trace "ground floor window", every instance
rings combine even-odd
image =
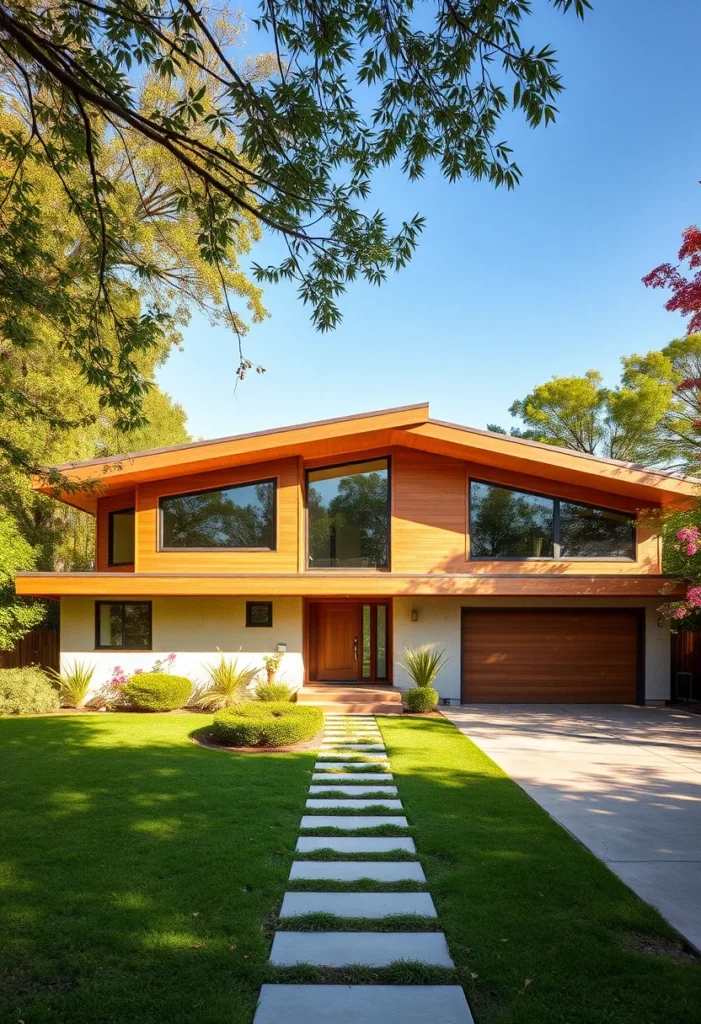
[[[273,623],[273,605],[272,601],[246,601],[246,627],[272,627]]]
[[[150,650],[152,645],[152,607],[150,601],[127,602],[115,602],[97,601],[96,606],[96,635],[95,644],[96,648],[135,650]]]

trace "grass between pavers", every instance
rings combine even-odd
[[[251,1024],[261,983],[272,978],[263,920],[280,904],[286,885],[316,752],[237,754],[194,745],[188,734],[210,721],[206,715],[108,715],[0,719],[0,1021],[7,1024],[164,1024]]]
[[[453,969],[428,965],[419,961],[399,960],[383,968],[370,967],[366,965],[349,965],[343,968],[328,968],[307,964],[303,964],[287,967],[271,968],[270,980],[282,984],[328,984],[351,985],[367,984],[390,985],[424,985],[457,984],[456,973]],[[364,1024],[361,1020],[356,1024]]]
[[[342,792],[337,792],[332,789],[310,793],[309,795],[311,799],[337,799],[341,800],[346,799],[398,799],[395,793],[388,794],[384,793],[380,790],[373,790],[370,792],[362,794],[350,794]]]
[[[286,892],[317,892],[321,891],[330,892],[425,892],[427,888],[425,883],[407,880],[397,881],[380,881],[368,878],[354,881],[341,881],[323,878],[319,879],[289,879],[286,885]]]
[[[381,804],[359,807],[308,807],[304,806],[304,814],[311,816],[347,816],[354,817],[377,816],[405,816],[405,810],[401,808],[389,808]],[[308,799],[318,799],[317,794],[312,794]],[[350,799],[365,799],[363,798],[351,797]],[[386,799],[399,799],[394,796]],[[334,795],[334,798],[341,798]]]
[[[321,837],[325,836],[332,837],[385,837],[398,836],[405,837],[410,836],[411,830],[409,826],[400,826],[391,824],[354,829],[345,829],[322,825],[318,827],[300,826],[300,834]],[[335,810],[332,815],[326,810],[326,816],[336,816]],[[305,816],[310,813],[305,807],[304,812]]]
[[[675,955],[680,939],[655,910],[642,902],[592,854],[559,826],[483,753],[447,721],[439,718],[380,718],[399,793],[412,823],[411,830],[456,968],[457,979],[465,989],[476,1024],[698,1024],[701,1019],[701,964]],[[670,956],[638,952],[641,936],[653,940],[651,946],[669,950]]]
[[[295,861],[379,861],[383,860],[392,862],[397,861],[418,861],[417,855],[402,849],[383,852],[342,852],[329,849],[313,851],[295,851]]]
[[[410,914],[391,915],[384,918],[351,918],[338,916],[328,913],[311,913],[294,917],[278,918],[275,923],[275,931],[341,932],[355,931],[368,932],[405,932],[409,931],[424,932],[442,931],[436,918]]]

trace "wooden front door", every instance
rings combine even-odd
[[[358,670],[360,610],[359,604],[342,602],[336,603],[329,602],[316,605],[316,632],[317,679],[321,681],[358,681]]]

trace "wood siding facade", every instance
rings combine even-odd
[[[97,571],[117,571],[108,565],[109,513],[121,508],[135,506],[135,572],[274,575],[306,572],[306,516],[305,471],[338,460],[316,456],[309,461],[298,456],[146,482],[131,490],[99,498],[97,512]],[[497,469],[476,463],[398,446],[346,451],[344,457],[391,456],[390,573],[402,575],[542,575],[546,577],[660,574],[661,550],[657,532],[644,526],[637,529],[636,558],[630,560],[470,559],[469,508],[470,479],[475,479],[607,507],[635,516],[640,509],[647,510],[651,504],[592,488],[563,483],[556,488],[546,479]],[[274,550],[160,551],[159,502],[163,497],[271,478],[276,480],[276,537]],[[119,571],[128,571],[130,567],[119,566]]]

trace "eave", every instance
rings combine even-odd
[[[667,577],[659,575],[614,575],[436,574],[362,573],[234,574],[100,572],[60,573],[21,572],[16,575],[16,590],[19,595],[46,598],[73,596],[128,598],[166,596],[224,596],[269,597],[280,596],[335,597],[456,596],[610,597],[627,598],[660,597],[663,586],[671,584]],[[664,596],[678,596],[675,589]]]

